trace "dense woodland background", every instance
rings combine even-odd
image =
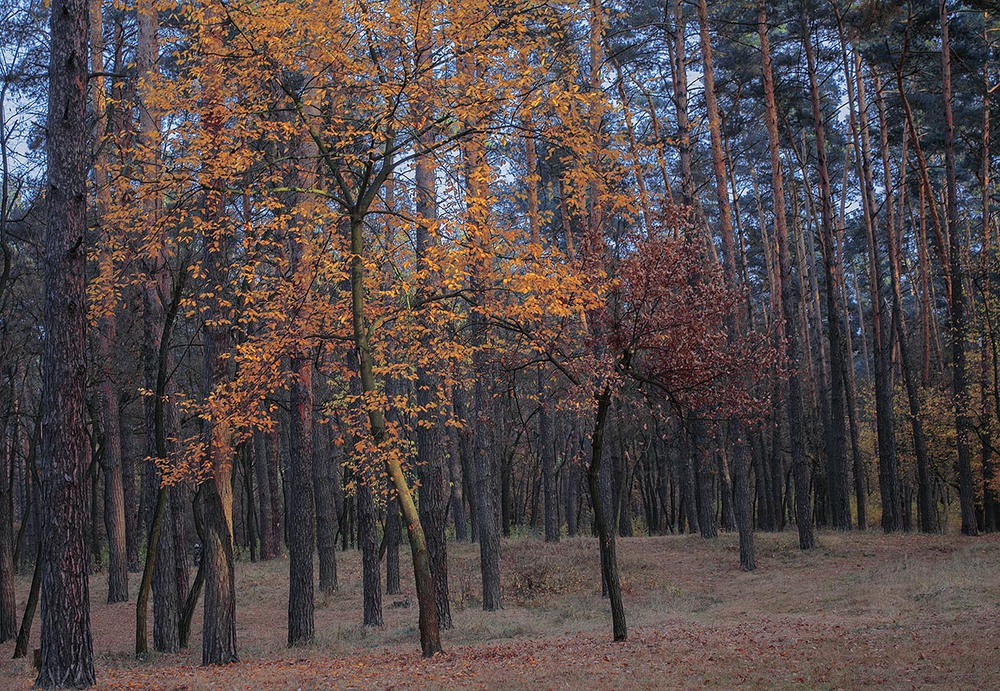
[[[510,1],[204,2],[65,0],[43,3],[9,0],[0,11],[0,139],[3,167],[0,249],[0,641],[24,634],[42,592],[42,686],[92,682],[85,573],[103,573],[111,602],[136,601],[136,654],[145,655],[149,602],[154,650],[188,646],[194,609],[204,602],[203,662],[237,660],[235,563],[289,557],[288,643],[313,640],[315,591],[336,592],[338,552],[358,548],[363,557],[363,624],[383,624],[382,594],[400,589],[401,549],[411,548],[424,655],[440,651],[439,628],[451,628],[447,548],[454,540],[479,543],[483,610],[501,609],[501,536],[598,534],[615,640],[627,638],[615,539],[650,534],[739,532],[741,568],[755,569],[754,532],[795,528],[802,550],[816,545],[815,529],[945,532],[972,536],[1000,528],[996,464],[1000,416],[994,145],[1000,113],[1000,25],[988,2],[534,2]],[[76,635],[48,636],[46,597],[75,611]],[[14,573],[30,573],[38,561],[28,606],[14,600]],[[68,170],[86,183],[86,196],[61,194],[56,173]]]

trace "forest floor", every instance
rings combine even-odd
[[[820,532],[817,550],[800,553],[794,532],[757,535],[758,571],[749,574],[739,571],[736,536],[727,534],[712,542],[689,536],[621,539],[618,548],[630,632],[627,643],[611,643],[609,607],[600,597],[596,540],[585,538],[565,539],[555,546],[524,536],[503,542],[504,610],[492,614],[480,611],[477,546],[448,543],[454,629],[443,634],[444,654],[427,661],[420,658],[416,624],[417,613],[406,551],[402,556],[403,594],[384,597],[385,627],[366,631],[361,625],[360,559],[357,552],[337,553],[341,591],[317,599],[315,645],[290,650],[286,646],[287,560],[237,565],[239,663],[223,668],[200,668],[200,610],[192,629],[192,650],[173,655],[155,655],[143,662],[133,661],[134,603],[107,605],[104,574],[91,577],[91,612],[98,681],[100,688],[227,689],[426,688],[669,688],[712,687],[789,688],[940,687],[970,689],[1000,688],[1000,537],[968,538],[954,536],[884,535]],[[29,661],[9,661],[13,644],[0,645],[0,687],[28,688],[34,677]],[[18,602],[25,601],[28,579],[18,579]]]

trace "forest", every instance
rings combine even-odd
[[[1000,9],[992,0],[186,0],[1,0],[0,14],[0,658],[11,688],[615,687],[729,687],[1000,686],[995,647],[1000,602],[1000,262],[999,243]]]

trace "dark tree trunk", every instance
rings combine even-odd
[[[136,482],[136,459],[134,447],[134,436],[128,424],[120,424],[121,442],[123,499],[125,506],[125,527],[127,567],[130,572],[139,572],[139,527],[140,523],[138,494]],[[120,401],[119,406],[121,410],[125,405]]]
[[[713,494],[713,471],[710,456],[705,447],[705,424],[701,421],[692,421],[691,449],[692,453],[692,462],[695,467],[698,494],[697,501],[699,531],[702,537],[708,539],[718,537]]]
[[[552,412],[548,410],[543,402],[539,413],[538,442],[542,471],[544,527],[545,542],[558,542],[560,537],[560,529],[558,503],[556,488],[555,449],[553,434]],[[539,368],[538,377],[538,388],[540,397],[544,395],[543,372]]]
[[[202,663],[215,665],[228,664],[237,660],[235,573],[234,569],[232,468],[233,462],[232,432],[229,419],[209,419],[204,432],[204,442],[211,471],[201,490],[205,537],[202,554],[205,561],[204,612],[202,640]],[[202,204],[205,223],[202,259],[202,270],[208,287],[203,306],[209,318],[203,333],[204,395],[206,399],[231,380],[229,354],[231,342],[228,307],[222,297],[228,286],[229,249],[232,238],[226,235],[219,222],[225,211],[224,185],[217,180],[213,161],[206,159],[203,163],[206,190]],[[201,49],[207,57],[202,81],[205,104],[204,127],[210,141],[209,150],[217,143],[226,115],[220,94],[221,70],[214,57],[222,54],[221,37],[212,29],[203,36]],[[221,25],[210,8],[207,19],[210,27]]]
[[[13,451],[16,447],[17,435],[13,433],[9,447],[6,429],[0,439],[0,458],[3,462],[0,466],[0,643],[4,643],[15,638],[17,634],[17,609],[14,576],[14,565],[12,543],[12,512],[13,508],[12,483],[8,483],[15,458]],[[20,423],[14,417],[12,423],[15,427]]]
[[[684,510],[683,515],[687,524],[687,532],[692,533],[699,531],[699,519],[696,474],[696,446],[693,439],[689,435],[685,435],[685,446],[679,457],[680,468],[682,477],[681,492],[681,499]]]
[[[314,535],[313,524],[313,471],[312,424],[313,420],[312,361],[309,352],[306,350],[291,357],[292,378],[290,386],[290,443],[288,464],[290,496],[294,498],[288,509],[289,585],[288,614],[288,646],[312,642],[315,633],[314,616],[313,548]]]
[[[316,523],[316,541],[319,565],[319,584],[320,592],[327,594],[335,592],[338,587],[335,534],[337,525],[333,493],[331,485],[332,464],[338,461],[331,448],[329,426],[314,419],[314,429],[313,474]]]
[[[51,7],[48,117],[46,131],[48,169],[44,275],[45,294],[43,320],[45,337],[42,364],[42,445],[39,467],[40,492],[41,632],[41,660],[36,685],[42,688],[85,687],[95,684],[84,529],[87,521],[85,478],[88,461],[87,436],[85,427],[86,349],[85,263],[87,151],[86,88],[88,77],[88,6],[83,0],[54,0]]]
[[[448,431],[449,445],[448,459],[450,483],[450,509],[455,530],[455,540],[461,543],[467,539],[468,529],[465,505],[464,487],[465,479],[462,471],[460,442],[460,432],[453,427],[449,427]]]
[[[588,470],[588,484],[594,515],[594,522],[599,541],[601,563],[602,583],[607,590],[612,612],[613,638],[616,642],[627,640],[627,627],[622,599],[620,580],[616,555],[616,547],[615,532],[608,522],[600,487],[600,473],[607,420],[607,416],[611,401],[610,389],[605,388],[598,398],[595,425],[592,440],[592,455]]]
[[[367,627],[381,627],[383,623],[382,598],[376,512],[374,501],[374,489],[367,479],[358,478],[356,482],[356,492],[358,512],[358,540],[362,555],[363,577],[363,624]]]
[[[845,530],[851,527],[848,474],[845,441],[846,436],[845,417],[845,391],[846,357],[842,334],[840,295],[837,266],[839,254],[836,246],[830,176],[827,161],[825,127],[816,72],[816,64],[811,36],[805,35],[803,39],[807,60],[813,121],[816,141],[817,167],[820,181],[821,231],[821,242],[826,290],[827,325],[830,359],[830,409],[826,441],[827,475],[832,527]]]
[[[955,153],[955,129],[952,105],[952,90],[948,8],[946,0],[940,0],[942,80],[942,95],[944,118],[944,139],[947,199],[947,232],[949,240],[949,261],[951,273],[951,339],[953,370],[953,396],[956,419],[956,445],[958,461],[962,534],[973,536],[978,534],[975,506],[975,492],[971,464],[970,438],[972,429],[969,395],[966,348],[967,332],[963,258],[962,253],[963,240],[959,223]]]
[[[260,555],[262,560],[274,559],[279,553],[278,538],[274,531],[274,522],[271,515],[270,485],[268,479],[268,465],[269,461],[265,440],[267,432],[256,431],[253,438],[254,468],[258,493],[257,507],[258,523],[260,527]]]
[[[268,494],[270,501],[270,512],[271,532],[274,541],[272,553],[275,557],[281,555],[283,506],[282,495],[282,488],[279,484],[280,445],[280,435],[277,426],[264,434]]]
[[[475,443],[473,453],[473,461],[475,480],[475,506],[479,536],[483,611],[495,611],[501,609],[500,574],[500,530],[496,500],[495,460],[486,437],[491,427],[486,388],[482,374],[476,378],[474,398],[475,406]]]
[[[235,605],[236,601],[233,544],[230,517],[226,509],[227,503],[221,494],[220,483],[210,479],[203,486],[203,504],[202,513],[205,518],[205,541],[201,557],[205,562],[205,580],[202,658],[203,664],[210,665],[228,664],[237,661],[236,620]]]
[[[871,288],[872,326],[874,345],[874,363],[879,482],[882,505],[882,526],[885,533],[901,529],[901,502],[893,409],[893,386],[891,330],[892,314],[884,314],[884,307],[890,304],[891,298],[884,289],[884,278],[880,245],[875,231],[874,186],[872,181],[871,148],[867,112],[865,84],[860,56],[855,55],[855,71],[860,138],[861,145],[860,164],[863,180],[863,208],[869,248],[869,281]],[[886,204],[887,210],[892,208],[891,202]]]
[[[399,594],[401,589],[400,584],[400,573],[399,550],[401,535],[401,524],[398,503],[390,488],[390,499],[387,503],[386,512],[385,534],[386,550],[386,593],[392,595]]]

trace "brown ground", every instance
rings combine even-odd
[[[596,541],[572,538],[554,546],[521,537],[503,543],[504,611],[484,614],[479,608],[476,546],[449,544],[455,629],[444,634],[445,655],[426,662],[419,657],[415,608],[390,607],[393,602],[416,601],[404,577],[404,595],[385,597],[385,629],[369,632],[361,627],[359,555],[338,553],[342,591],[317,603],[315,646],[291,651],[285,647],[287,561],[238,565],[240,664],[222,668],[200,668],[200,620],[195,622],[191,652],[156,656],[141,664],[132,660],[134,604],[106,605],[104,575],[92,578],[92,620],[99,685],[104,688],[234,689],[471,687],[478,688],[617,688],[721,687],[790,688],[938,687],[1000,690],[1000,538],[821,533],[820,547],[807,555],[798,551],[793,533],[757,536],[759,571],[748,575],[739,571],[734,535],[709,542],[696,537],[627,538],[618,543],[631,636],[625,644],[610,643],[610,615],[599,594]],[[0,683],[6,688],[29,687],[34,675],[25,661],[8,662],[13,644],[0,645]],[[28,581],[19,581],[19,602],[25,599]]]

